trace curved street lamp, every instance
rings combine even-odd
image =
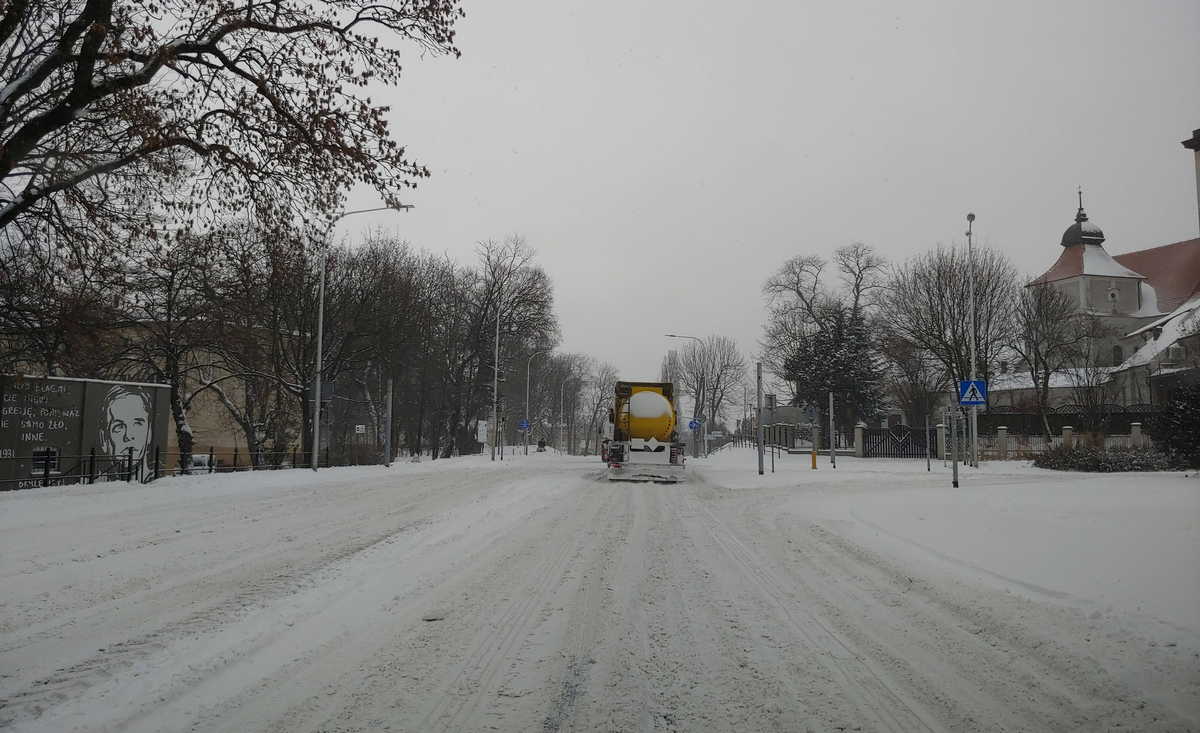
[[[530,368],[532,360],[537,356],[542,354],[551,353],[552,350],[539,350],[530,355],[527,361],[527,367],[525,385],[525,419],[526,427],[524,435],[524,454],[528,456],[528,446],[530,426],[529,419],[529,394]]]
[[[708,454],[707,431],[707,420],[704,419],[704,407],[702,402],[704,394],[704,375],[702,371],[697,375],[698,381],[695,407],[701,419],[701,437],[700,441],[704,448],[706,458]],[[690,339],[696,341],[703,347],[705,342],[701,338],[689,335],[675,334],[665,334],[666,337],[681,339]]]
[[[323,358],[323,319],[326,271],[328,262],[329,240],[336,223],[345,217],[365,213],[389,210],[401,211],[411,209],[413,205],[400,204],[343,212],[331,221],[325,235],[322,264],[319,276],[319,295],[314,390],[314,407],[312,433],[312,450],[311,467],[314,472],[318,470],[320,452],[319,448],[322,362]]]

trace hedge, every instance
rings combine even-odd
[[[1113,448],[1106,450],[1096,447],[1083,446],[1066,448],[1058,446],[1035,457],[1033,462],[1035,466],[1048,469],[1099,472],[1154,471],[1174,470],[1181,467],[1178,461],[1174,460],[1168,455],[1153,449],[1137,448]]]

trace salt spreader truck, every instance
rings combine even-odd
[[[684,445],[678,441],[676,429],[677,421],[673,384],[668,382],[619,382],[615,385],[615,400],[612,412],[613,438],[608,448],[608,479],[615,480],[672,483],[684,480]]]

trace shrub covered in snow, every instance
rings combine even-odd
[[[1162,413],[1152,421],[1149,427],[1156,444],[1162,446],[1178,463],[1192,467],[1200,467],[1200,384],[1179,386],[1173,393]]]
[[[1065,470],[1103,472],[1148,471],[1168,470],[1179,467],[1179,463],[1166,454],[1153,449],[1123,448],[1113,448],[1106,450],[1097,447],[1085,446],[1066,448],[1059,446],[1035,457],[1034,465],[1042,468]]]

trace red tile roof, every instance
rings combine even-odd
[[[1064,247],[1059,258],[1046,273],[1032,281],[1029,285],[1043,284],[1080,275],[1083,270],[1083,246]]]
[[[1111,258],[1121,265],[1145,277],[1147,284],[1154,288],[1157,299],[1157,307],[1160,312],[1168,313],[1193,296],[1200,296],[1200,237],[1144,250],[1115,255]],[[1046,273],[1032,281],[1030,285],[1048,283],[1084,274],[1084,246],[1065,247],[1058,259]]]
[[[1191,297],[1200,294],[1200,238],[1196,238],[1148,249],[1113,256],[1118,263],[1145,276],[1149,285],[1155,289],[1159,310],[1165,313],[1172,311]]]

